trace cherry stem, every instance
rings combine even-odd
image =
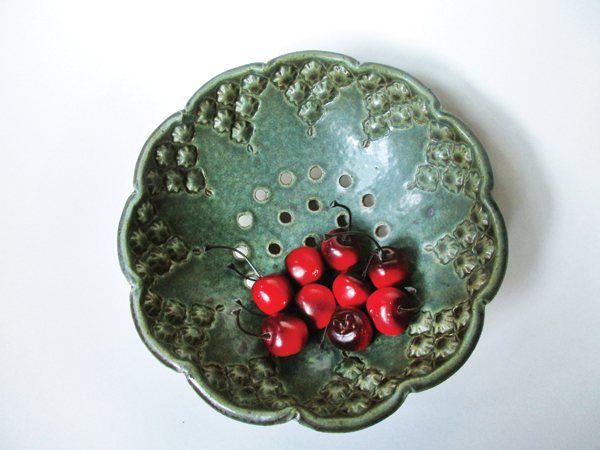
[[[339,203],[335,200],[331,202],[330,207],[340,207],[344,209],[348,212],[348,223],[347,228],[349,232],[351,230],[352,218],[352,214],[350,208],[345,205]]]
[[[329,323],[325,328],[320,342],[319,347],[320,352],[323,352],[324,348],[324,343],[328,327],[329,327]]]
[[[258,278],[262,278],[262,277],[255,267],[243,252],[235,248],[230,247],[226,246],[216,246],[206,245],[202,248],[205,252],[213,249],[227,249],[237,253],[239,255],[245,260],[257,276]]]
[[[235,303],[243,309],[253,315],[263,317],[267,315],[263,313],[259,313],[251,311],[250,309],[243,305],[243,304],[240,298],[237,298],[232,301]]]
[[[405,291],[409,292],[412,296],[412,297],[416,299],[418,303],[419,304],[413,307],[407,308],[398,307],[397,311],[400,312],[412,312],[417,310],[421,308],[424,304],[424,302],[416,295],[418,291],[414,288],[409,286],[404,288]]]
[[[242,273],[236,268],[235,267],[233,263],[230,264],[226,267],[239,275],[247,280],[253,281],[257,281],[257,278],[245,275]]]
[[[341,237],[353,235],[357,235],[364,236],[368,238],[377,246],[377,250],[379,253],[379,257],[383,260],[384,249],[380,245],[373,237],[366,233],[358,231],[344,231],[346,232],[330,233],[324,235],[325,239],[326,240],[330,239],[334,237]]]
[[[270,333],[259,334],[250,332],[244,329],[241,325],[240,317],[241,309],[237,309],[232,311],[232,312],[236,317],[236,322],[238,327],[243,333],[248,335],[251,336],[263,339],[268,339],[272,338]]]

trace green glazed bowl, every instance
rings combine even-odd
[[[341,432],[361,429],[383,420],[400,407],[408,393],[421,391],[442,382],[464,364],[476,345],[483,326],[484,307],[498,292],[507,264],[507,236],[502,217],[491,196],[493,179],[488,156],[471,131],[458,119],[442,110],[436,97],[416,79],[398,69],[376,64],[361,64],[346,56],[321,52],[301,52],[280,57],[265,64],[252,64],[220,74],[195,93],[182,111],[171,116],[150,136],[140,155],[135,171],[134,190],[124,209],[117,236],[121,268],[132,287],[131,306],[136,327],[145,344],[161,362],[183,374],[200,396],[224,415],[249,423],[267,425],[295,420],[316,430]],[[285,271],[284,258],[290,250],[303,245],[319,246],[324,234],[347,221],[345,210],[328,207],[333,200],[349,206],[353,214],[352,228],[376,236],[381,245],[397,247],[405,254],[411,266],[409,285],[415,287],[424,304],[405,334],[393,337],[376,333],[370,346],[362,352],[345,353],[326,342],[322,351],[318,350],[322,332],[313,331],[305,348],[296,355],[280,358],[269,355],[260,340],[242,333],[236,325],[233,298],[253,308],[248,282],[226,268],[231,263],[246,274],[250,268],[230,250],[203,252],[203,245],[226,245],[242,249],[263,274]],[[243,312],[244,328],[259,332],[263,318]],[[363,265],[373,244],[362,239]]]

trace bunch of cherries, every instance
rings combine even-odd
[[[251,295],[257,307],[267,316],[262,325],[261,334],[250,333],[242,327],[240,321],[241,308],[235,310],[238,326],[244,333],[261,338],[267,350],[275,356],[288,356],[299,352],[307,342],[309,329],[323,329],[332,345],[344,351],[361,351],[368,347],[373,337],[372,321],[378,331],[386,335],[399,335],[407,329],[414,314],[422,305],[415,295],[415,290],[409,287],[400,290],[407,278],[409,268],[407,260],[399,250],[391,247],[381,247],[373,237],[361,232],[351,231],[351,213],[349,208],[334,201],[330,206],[345,208],[348,213],[348,229],[338,228],[325,235],[321,247],[321,252],[314,248],[305,246],[292,250],[284,260],[289,275],[277,273],[262,276],[242,252],[234,248],[222,246],[204,246],[205,251],[220,248],[232,250],[244,258],[256,275],[249,277],[236,270],[232,263],[227,267],[253,282]],[[368,237],[378,247],[370,255],[365,270],[360,274],[356,269],[362,250],[356,239],[357,234]],[[330,288],[319,283],[327,269],[322,261],[338,272]],[[295,295],[290,276],[300,287]],[[293,304],[302,317],[290,312]],[[240,299],[236,299],[237,303],[244,309]]]

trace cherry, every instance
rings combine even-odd
[[[375,291],[367,300],[367,310],[372,319],[377,330],[386,335],[390,335],[394,336],[404,333],[410,324],[414,312],[421,307],[421,303],[417,306],[411,306],[411,300],[404,292],[394,287],[384,287]]]
[[[366,281],[348,271],[343,271],[334,280],[332,288],[333,294],[339,304],[342,308],[350,306],[359,307],[365,305],[369,296],[374,290],[372,286]]]
[[[299,309],[307,319],[311,326],[318,329],[325,328],[329,322],[336,309],[336,302],[333,294],[330,289],[322,285],[316,284],[309,284],[302,287],[295,297],[295,302]]]
[[[360,351],[365,349],[370,343],[372,339],[373,331],[370,321],[366,314],[356,308],[348,307],[335,312],[327,328],[326,334],[330,341],[335,347],[345,351]]]
[[[263,322],[260,335],[249,332],[242,328],[239,317],[241,310],[232,311],[237,317],[237,324],[240,330],[246,334],[261,338],[266,349],[273,355],[282,357],[292,355],[297,353],[303,348],[307,341],[308,337],[308,326],[299,318],[290,314],[281,312],[268,316]]]
[[[266,314],[274,314],[284,309],[293,297],[293,292],[287,277],[281,274],[272,274],[258,278],[252,286],[251,291],[251,295],[258,308]]]
[[[361,252],[360,245],[352,239],[352,237],[347,235],[341,236],[336,236],[337,234],[346,233],[351,228],[352,220],[351,210],[347,206],[340,204],[334,200],[329,207],[340,207],[345,209],[348,213],[348,230],[341,228],[333,229],[324,239],[321,246],[321,252],[326,262],[334,269],[340,271],[345,270],[353,266],[358,262]]]
[[[290,314],[281,312],[267,317],[262,326],[262,333],[269,336],[263,339],[263,343],[266,349],[275,356],[288,356],[297,353],[303,348],[307,341],[308,337],[308,326],[299,318]]]
[[[285,264],[291,276],[300,284],[304,286],[317,281],[322,275],[324,270],[323,263],[321,256],[317,250],[311,247],[303,246],[305,247],[298,247],[290,252],[285,259]]]
[[[217,248],[230,250],[236,252],[245,259],[256,275],[257,278],[248,278],[255,281],[251,289],[251,295],[255,303],[260,310],[267,314],[274,314],[284,309],[293,298],[293,292],[289,280],[285,275],[279,274],[270,274],[262,277],[260,274],[245,255],[240,251],[234,248],[225,246],[204,246],[204,251],[209,251]]]
[[[389,247],[383,247],[381,251],[374,252],[370,261],[367,271],[370,279],[374,285],[378,288],[393,286],[397,287],[403,284],[407,279],[409,270],[409,265],[407,260],[403,254],[397,249]]]

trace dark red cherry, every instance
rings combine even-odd
[[[290,283],[285,275],[279,274],[272,274],[258,278],[252,286],[251,291],[251,295],[258,308],[265,313],[270,315],[278,312],[286,307],[293,297],[293,292]]]
[[[331,343],[337,348],[347,351],[359,351],[363,350],[370,344],[373,334],[372,326],[367,315],[358,309],[352,307],[348,307],[335,312],[327,329],[326,333]]]
[[[334,237],[324,239],[321,246],[321,252],[326,262],[335,270],[342,271],[354,266],[359,260],[361,252],[360,246],[357,241],[350,236],[344,235],[346,236],[332,236]],[[330,232],[329,235],[333,235],[341,233],[348,233],[345,229],[338,228]]]
[[[398,335],[403,333],[409,326],[416,308],[412,307],[410,298],[402,291],[393,287],[385,287],[377,290],[367,299],[367,310],[372,319],[377,330],[386,335]]]
[[[315,248],[304,246],[295,249],[290,252],[285,259],[285,264],[287,269],[290,274],[299,284],[304,285],[316,282],[322,276],[324,268],[322,259],[320,253]]]
[[[399,287],[405,282],[408,276],[409,268],[408,262],[402,253],[397,249],[389,247],[385,247],[380,251],[376,251],[368,266],[368,274],[371,281],[375,287],[379,288],[392,286]]]
[[[281,312],[272,315],[266,318],[262,325],[263,341],[264,346],[271,354],[282,357],[292,355],[299,352],[303,348],[307,341],[308,337],[308,326],[299,318],[290,314]]]
[[[326,327],[336,309],[336,302],[333,294],[330,289],[322,285],[316,284],[309,284],[302,287],[295,297],[295,302],[299,309],[307,319],[307,320],[312,327],[319,329]]]
[[[342,308],[350,306],[359,307],[365,305],[369,296],[374,290],[371,284],[367,281],[347,271],[342,271],[335,279],[332,286],[333,295]]]

